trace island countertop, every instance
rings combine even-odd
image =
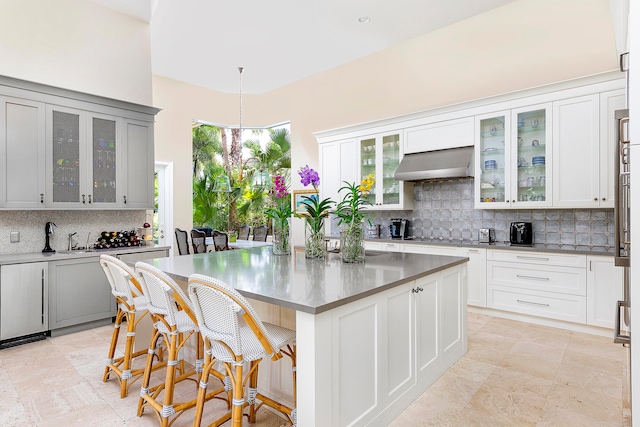
[[[211,276],[231,285],[246,297],[312,314],[318,314],[453,266],[467,262],[468,258],[458,257],[403,253],[392,253],[367,251],[364,264],[348,264],[341,261],[340,254],[328,253],[326,259],[305,259],[303,251],[295,251],[289,256],[273,255],[270,246],[250,249],[180,256],[143,261],[158,268],[177,280],[186,282],[191,274],[201,274]]]

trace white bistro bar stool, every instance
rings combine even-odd
[[[147,350],[142,350],[134,353],[134,343],[137,324],[148,314],[146,298],[142,295],[142,290],[134,272],[123,262],[112,256],[101,254],[100,263],[108,280],[117,304],[117,310],[111,342],[108,354],[108,360],[104,372],[103,381],[107,382],[112,372],[117,376],[121,386],[120,398],[128,396],[128,390],[132,383],[143,375],[144,369],[132,369],[133,358],[147,354]],[[127,325],[126,343],[123,357],[114,358],[123,319]],[[160,351],[158,355],[160,362],[163,358]]]
[[[143,278],[140,282],[145,296],[148,300],[148,309],[151,314],[156,330],[151,339],[143,378],[138,406],[138,416],[142,415],[145,407],[149,406],[155,411],[163,427],[167,426],[185,411],[196,406],[196,399],[183,402],[174,402],[175,384],[185,380],[194,381],[194,389],[197,388],[199,374],[202,369],[202,344],[191,302],[177,283],[162,271],[146,263],[138,262],[135,270]],[[167,368],[164,382],[150,387],[151,373],[154,369],[153,364],[157,343],[162,336],[168,346]],[[186,372],[184,360],[180,357],[181,351],[192,335],[197,335],[196,348],[196,367]],[[231,387],[225,384],[225,377],[216,371],[217,377],[223,385],[205,396],[205,401],[225,392],[227,397],[222,398],[230,408]],[[179,366],[179,375],[175,372]]]
[[[195,274],[190,276],[188,289],[205,347],[205,360],[194,421],[194,427],[200,426],[206,394],[208,377],[215,360],[222,362],[232,382],[233,388],[233,403],[231,412],[209,425],[219,426],[231,417],[233,427],[242,427],[243,410],[248,406],[248,421],[253,424],[256,420],[256,411],[264,404],[284,414],[291,425],[296,426],[296,362],[295,331],[261,321],[254,309],[242,295],[225,283],[207,276]],[[294,409],[257,392],[258,366],[263,357],[268,357],[275,361],[283,357],[283,353],[291,358],[292,366],[294,401]],[[245,361],[249,367],[248,372],[243,372]],[[246,388],[247,394],[246,402],[244,397]]]

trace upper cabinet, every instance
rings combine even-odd
[[[551,176],[549,164],[551,163],[551,103],[525,107],[476,116],[476,154],[475,207],[486,209],[526,208],[551,206],[550,188]]]
[[[404,152],[405,154],[475,145],[474,144],[474,117],[464,117],[464,118],[449,120],[437,120],[424,125],[411,127],[404,130]]]
[[[154,204],[153,190],[154,184],[153,118],[158,109],[106,99],[17,80],[0,77],[0,126],[4,130],[0,137],[0,163],[6,173],[0,177],[0,209],[151,209]],[[3,92],[34,98],[37,101],[2,96]]]
[[[555,180],[553,182],[553,206],[558,207],[585,208],[613,207],[615,192],[613,186],[613,177],[615,138],[614,110],[625,108],[626,101],[624,89],[560,100],[553,103],[554,124],[554,147],[553,151]]]
[[[369,207],[374,210],[385,209],[413,209],[413,184],[395,180],[394,175],[402,157],[401,132],[397,131],[377,134],[359,139],[360,159],[360,176],[358,181],[372,174],[376,180],[371,192],[366,196],[366,200],[373,206]]]
[[[44,207],[45,183],[45,103],[0,96],[0,208],[11,209],[36,209]]]
[[[339,190],[345,185],[344,182],[355,183],[360,182],[358,162],[354,160],[358,158],[358,142],[356,138],[353,138],[320,145],[320,193],[322,198],[329,198],[336,202],[342,199]]]

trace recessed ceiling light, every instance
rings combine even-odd
[[[370,22],[370,18],[367,16],[362,16],[357,19],[358,24],[359,23],[366,23]]]

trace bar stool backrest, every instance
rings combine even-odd
[[[120,260],[112,256],[103,253],[100,257],[100,263],[112,289],[112,294],[117,298],[123,299],[131,308],[135,307],[133,297],[142,296],[142,290],[134,272],[129,266]]]
[[[184,310],[192,319],[195,324],[196,321],[191,302],[179,285],[170,277],[160,270],[150,265],[139,261],[136,265],[136,272],[142,276],[143,280],[141,281],[143,292],[149,301],[148,310],[152,313],[164,316],[167,322],[171,326],[176,325],[176,313],[180,310]]]
[[[194,274],[189,277],[188,290],[200,331],[204,334],[226,345],[237,355],[243,354],[242,339],[239,326],[239,316],[243,319],[253,332],[268,356],[275,360],[281,359],[282,355],[262,322],[252,306],[240,293],[225,283],[209,276]],[[234,362],[233,356],[220,345],[214,345],[212,349],[219,360],[226,362]]]

